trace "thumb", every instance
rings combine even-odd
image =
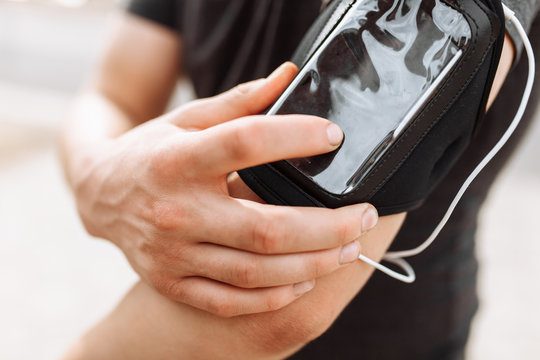
[[[298,72],[298,68],[292,62],[286,62],[276,69],[271,75],[266,78],[253,81],[239,85],[228,91],[213,97],[193,101],[171,112],[167,117],[172,123],[185,128],[205,129],[228,121],[247,116],[258,114],[271,105],[287,87]]]

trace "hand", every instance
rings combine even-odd
[[[315,279],[353,262],[360,252],[359,237],[376,224],[377,216],[373,206],[363,204],[337,209],[279,207],[231,197],[227,185],[227,175],[236,170],[282,159],[315,155],[335,150],[344,136],[338,127],[326,120],[310,116],[248,116],[260,112],[271,104],[293,78],[297,70],[292,64],[285,64],[268,78],[242,85],[217,97],[196,101],[138,127],[90,151],[85,164],[74,184],[80,214],[87,229],[92,235],[108,239],[120,247],[140,277],[167,297],[222,316],[228,316],[269,311],[282,308],[313,288]]]

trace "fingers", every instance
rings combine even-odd
[[[208,278],[242,288],[256,288],[271,287],[299,283],[312,280],[328,274],[357,260],[360,253],[360,244],[357,240],[341,247],[328,250],[297,254],[275,255],[261,255],[214,245],[208,243],[198,244],[190,248],[186,255],[190,260],[185,270],[202,277]]]
[[[251,82],[239,85],[228,91],[214,97],[194,101],[172,112],[167,118],[172,122],[184,128],[205,129],[227,121],[246,116],[258,114],[271,105],[287,87],[298,71],[297,67],[291,62],[287,62],[282,65],[271,74],[268,78],[256,80]]]
[[[196,237],[205,242],[209,239],[216,244],[261,254],[283,254],[316,251],[335,248],[351,242],[357,239],[364,233],[375,226],[377,222],[377,212],[371,205],[365,204],[354,205],[336,209],[289,207],[284,207],[260,204],[249,201],[231,198],[223,200],[217,200],[213,202],[212,214],[218,214],[197,229]]]
[[[200,132],[200,136],[191,139],[196,142],[197,153],[193,153],[192,163],[194,172],[200,174],[221,176],[230,172],[278,160],[310,156],[329,152],[335,150],[343,140],[343,133],[338,126],[324,119],[312,116],[302,115],[289,115],[285,116],[258,116],[239,119]]]
[[[222,317],[230,317],[240,315],[272,311],[282,308],[289,304],[310,290],[314,288],[315,280],[293,285],[289,285],[271,288],[253,289],[243,289],[204,278],[194,277],[190,277],[175,281],[163,288],[158,289],[163,295],[176,301],[184,303]]]

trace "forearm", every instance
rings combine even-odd
[[[93,155],[102,148],[110,140],[126,132],[135,125],[135,120],[112,101],[98,91],[92,90],[80,95],[74,103],[68,117],[68,121],[61,135],[59,150],[68,183],[73,187],[79,178],[84,177],[84,173],[90,168],[93,160]]]
[[[180,59],[180,38],[172,31],[135,16],[119,15],[110,23],[111,29],[110,36],[98,65],[88,80],[87,84],[74,103],[60,140],[60,152],[68,180],[72,186],[74,178],[87,169],[92,153],[99,150],[107,140],[114,138],[139,125],[162,114],[175,87],[179,73]]]

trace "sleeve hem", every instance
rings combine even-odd
[[[127,13],[138,16],[173,30],[178,30],[179,28],[177,8],[177,2],[173,0],[162,0],[158,1],[154,0],[131,0],[125,9]]]

